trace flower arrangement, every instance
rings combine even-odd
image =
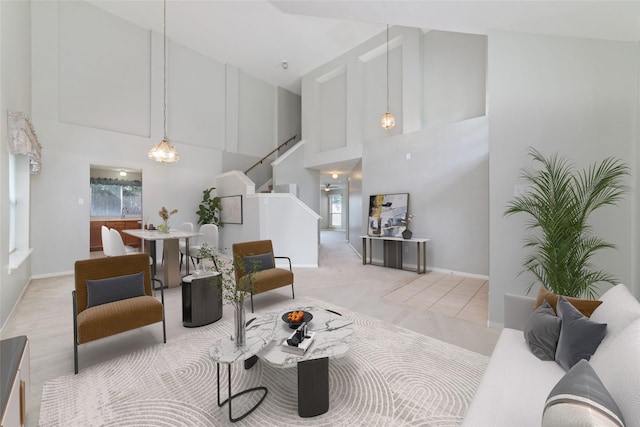
[[[224,302],[234,306],[236,308],[242,307],[244,303],[244,300],[248,293],[237,289],[235,281],[234,268],[230,258],[222,256],[205,243],[203,243],[199,252],[199,258],[213,262],[214,266],[205,266],[205,270],[216,270],[221,273],[222,298]]]
[[[162,218],[163,222],[163,224],[159,225],[158,228],[160,231],[167,232],[169,231],[168,220],[170,216],[178,212],[178,209],[173,209],[173,210],[169,212],[166,208],[165,206],[162,206],[158,213],[161,218]]]
[[[414,215],[413,214],[409,214],[406,219],[401,220],[401,222],[407,226],[408,226],[408,223],[412,221],[414,217]]]
[[[175,209],[169,212],[166,208],[167,207],[162,206],[162,207],[158,213],[161,218],[166,222],[172,214],[178,213],[178,209]]]

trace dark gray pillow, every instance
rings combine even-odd
[[[244,262],[245,274],[247,274],[268,269],[275,267],[272,253],[267,253],[258,255],[250,256],[244,256]]]
[[[532,353],[541,360],[546,360],[550,361],[555,360],[555,355],[561,328],[561,319],[557,316],[549,303],[545,300],[541,306],[534,310],[529,319],[524,330],[524,337]]]
[[[566,370],[568,370],[579,361],[583,359],[589,360],[606,334],[606,324],[597,323],[586,317],[570,304],[564,297],[560,296],[556,307],[558,315],[561,320],[561,330],[555,356],[555,360]]]
[[[559,426],[567,427],[576,426],[613,426],[624,427],[624,420],[620,409],[587,360],[582,359],[573,366],[555,386],[549,394],[544,409],[542,423],[542,427]]]
[[[87,308],[116,301],[145,295],[144,284],[144,272],[129,275],[119,276],[103,279],[95,280],[86,280],[88,299]]]

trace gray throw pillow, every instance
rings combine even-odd
[[[542,422],[542,427],[570,427],[577,426],[624,427],[624,420],[620,409],[587,360],[582,359],[572,367],[550,392],[545,405]]]
[[[244,256],[244,270],[245,274],[247,274],[268,269],[275,267],[272,253],[267,253],[258,255],[250,256]]]
[[[555,360],[567,371],[582,359],[589,360],[606,334],[606,324],[596,323],[583,315],[567,301],[564,297],[560,296],[556,307],[558,315],[561,320],[561,327],[560,334],[555,356]]]
[[[561,319],[557,316],[549,303],[545,300],[541,306],[534,310],[529,319],[524,330],[524,337],[532,353],[541,360],[546,360],[550,361],[555,360],[555,355],[561,328]]]
[[[116,301],[145,295],[144,284],[144,272],[134,274],[114,277],[96,280],[86,280],[88,299],[87,308]]]

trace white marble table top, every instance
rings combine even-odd
[[[284,368],[297,366],[297,362],[325,357],[332,358],[340,358],[348,351],[350,338],[353,333],[353,324],[351,320],[317,307],[293,307],[292,309],[276,312],[271,312],[258,316],[247,326],[246,335],[246,343],[244,347],[238,348],[230,337],[219,340],[210,347],[209,353],[213,360],[219,363],[231,363],[244,360],[256,354],[270,364]],[[308,329],[316,333],[313,343],[304,355],[298,355],[287,352],[281,349],[281,344],[294,331],[282,319],[282,315],[292,310],[301,310],[309,312],[313,315],[313,319],[308,323]]]
[[[141,239],[150,241],[161,240],[176,239],[185,238],[189,238],[197,236],[202,236],[203,234],[199,232],[190,232],[176,229],[176,230],[171,229],[169,232],[164,232],[157,230],[133,229],[127,229],[125,230],[121,230],[125,233]]]
[[[308,330],[316,332],[314,341],[304,355],[298,355],[287,352],[281,349],[282,342],[294,331],[282,319],[282,315],[290,310],[286,310],[268,314],[273,319],[274,331],[273,340],[259,353],[259,357],[272,365],[284,368],[297,366],[298,362],[326,357],[331,358],[340,358],[348,351],[350,338],[353,333],[353,324],[351,320],[317,307],[292,307],[293,310],[300,310],[310,312],[314,317],[308,324]]]
[[[274,334],[274,321],[270,316],[265,319],[257,318],[251,324],[246,327],[246,341],[244,347],[237,347],[231,336],[223,338],[217,341],[210,347],[209,352],[210,356],[215,362],[229,364],[238,361],[243,361],[257,354],[268,344],[273,340]]]

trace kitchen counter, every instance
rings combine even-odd
[[[138,238],[122,233],[122,230],[129,229],[140,229],[142,221],[140,216],[135,216],[125,216],[125,218],[118,216],[106,217],[90,217],[90,251],[99,251],[103,250],[102,244],[101,227],[104,226],[118,230],[122,236],[125,245],[135,247],[140,247],[141,242]]]

